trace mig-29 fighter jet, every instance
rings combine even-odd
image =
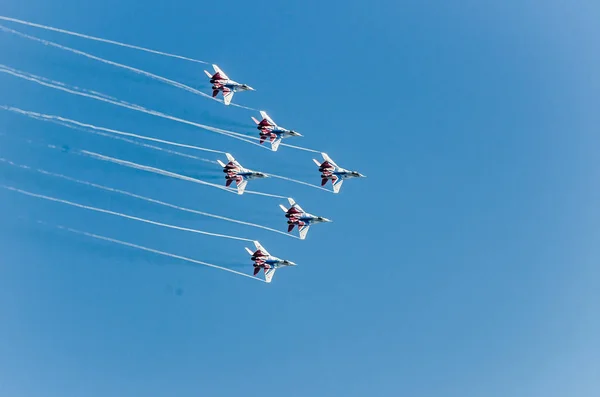
[[[214,75],[204,69],[205,74],[209,77],[210,84],[213,84],[212,89],[213,90],[212,97],[216,97],[220,90],[223,94],[223,101],[225,105],[229,105],[231,102],[233,96],[236,91],[244,91],[249,90],[254,91],[254,89],[248,85],[239,83],[230,79],[217,65],[213,64],[213,67],[215,71]]]
[[[324,186],[328,180],[332,180],[333,190],[334,194],[339,192],[344,180],[346,179],[358,177],[367,177],[355,171],[350,171],[340,167],[325,153],[321,153],[325,162],[321,163],[318,160],[314,159],[313,160],[318,167],[320,172],[322,173],[321,177],[322,179],[321,186]]]
[[[332,221],[323,217],[313,215],[304,211],[292,198],[288,198],[291,207],[288,209],[284,206],[280,204],[280,208],[285,212],[285,217],[288,218],[288,233],[293,230],[294,226],[298,226],[299,234],[301,240],[305,239],[309,229],[312,224],[330,222]]]
[[[225,173],[226,185],[228,188],[234,180],[237,186],[237,191],[239,195],[242,195],[249,180],[260,178],[267,178],[266,174],[252,170],[246,169],[240,165],[231,154],[227,153],[225,154],[229,162],[225,165],[222,161],[218,160],[217,161],[222,168],[223,166],[223,172]]]
[[[289,137],[301,137],[302,135],[295,131],[287,129],[277,125],[268,115],[265,111],[260,111],[262,119],[260,122],[255,118],[251,117],[253,121],[257,124],[257,128],[260,132],[260,144],[264,143],[266,139],[270,140],[273,151],[277,151],[282,139]]]
[[[249,248],[245,248],[247,252],[251,255],[251,259],[254,263],[254,270],[253,274],[256,276],[261,269],[264,269],[266,283],[270,283],[277,268],[284,266],[296,266],[295,263],[290,261],[281,259],[270,255],[268,251],[257,241],[253,241],[257,251],[253,251]]]

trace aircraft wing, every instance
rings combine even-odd
[[[300,211],[302,212],[306,212],[291,198],[288,198],[288,201],[292,207],[294,207]]]
[[[225,87],[223,89],[223,100],[225,105],[229,105],[230,104],[234,94],[234,91]]]
[[[212,64],[213,68],[215,71],[215,73],[219,73],[222,78],[228,80],[229,80],[229,78],[216,64]]]
[[[241,169],[243,168],[239,162],[230,154],[229,153],[225,153],[226,156],[229,162],[233,163],[236,166]],[[220,160],[219,163],[221,164]],[[224,168],[224,165],[223,166]]]
[[[299,231],[300,239],[303,240],[305,239],[307,234],[310,227],[309,225],[306,225],[301,227],[300,226]]]
[[[277,151],[278,148],[281,143],[282,139],[281,135],[280,137],[279,135],[276,139],[271,142],[272,151]]]
[[[244,193],[248,180],[244,178],[242,180],[238,182],[236,179],[237,187],[237,189],[238,195],[242,195]]]
[[[268,269],[265,269],[265,280],[268,284],[269,283],[271,282],[275,272],[277,268],[276,267],[272,267]]]
[[[339,168],[339,166],[326,154],[328,153],[322,153],[324,160],[330,163],[336,167]]]
[[[257,241],[253,241],[254,245],[255,245],[256,249],[261,251],[265,254],[269,256],[271,256],[265,248]]]
[[[333,182],[333,192],[335,193],[339,193],[339,192],[344,181],[345,180],[338,176],[338,178],[334,181]]]
[[[268,114],[264,111],[260,111],[261,117],[263,117],[264,120],[265,118],[268,122],[274,126],[278,125],[268,116]]]

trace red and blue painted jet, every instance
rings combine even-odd
[[[212,85],[212,98],[216,97],[219,92],[223,92],[223,102],[226,106],[230,104],[233,96],[236,91],[255,91],[253,88],[245,84],[239,83],[230,79],[217,65],[213,64],[214,74],[204,70],[205,73],[209,78]]]
[[[296,225],[298,228],[300,239],[303,240],[306,238],[310,226],[317,223],[321,223],[332,222],[328,219],[323,217],[313,215],[303,210],[292,198],[288,198],[291,207],[288,209],[284,206],[280,204],[280,208],[285,212],[285,217],[289,219],[287,220],[288,226],[288,232],[291,232]]]
[[[253,121],[257,124],[257,128],[260,132],[260,144],[264,144],[265,140],[270,139],[272,150],[276,152],[283,138],[292,137],[302,137],[302,135],[295,131],[287,129],[277,125],[269,116],[265,111],[260,111],[262,119],[260,122],[255,118],[251,117]]]
[[[278,258],[271,255],[258,241],[253,241],[254,244],[257,250],[253,251],[249,248],[245,248],[247,252],[251,255],[251,259],[253,262],[254,270],[253,274],[256,276],[262,268],[264,271],[266,283],[270,283],[276,270],[280,267],[285,266],[297,266],[294,262]]]
[[[328,180],[332,180],[333,190],[334,193],[339,193],[341,187],[345,179],[361,177],[367,177],[355,171],[347,170],[338,166],[326,153],[321,153],[324,160],[321,164],[318,160],[314,159],[313,160],[318,167],[321,174],[321,186],[324,186]]]
[[[228,188],[234,180],[237,186],[237,191],[239,195],[242,195],[249,180],[268,177],[268,175],[264,173],[247,169],[241,166],[230,153],[225,153],[229,163],[225,164],[221,160],[216,160],[222,168],[223,166],[223,172],[225,173],[226,185]]]

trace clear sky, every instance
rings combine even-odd
[[[598,145],[600,88],[598,51],[600,7],[596,1],[432,1],[326,2],[237,1],[229,2],[107,0],[103,2],[4,0],[0,14],[217,63],[234,79],[253,85],[257,92],[236,94],[233,102],[267,111],[279,123],[305,135],[292,143],[327,152],[342,166],[363,172],[368,179],[346,181],[339,195],[276,179],[251,181],[250,189],[294,197],[307,211],[333,219],[334,223],[315,226],[304,242],[267,231],[198,216],[0,163],[0,184],[171,224],[260,240],[272,254],[298,262],[298,267],[277,271],[272,285],[55,229],[62,225],[221,265],[249,274],[253,271],[244,247],[247,243],[162,228],[0,190],[0,395],[17,397],[194,396],[342,396],[551,397],[600,395],[600,317]],[[23,164],[193,208],[285,230],[279,199],[237,195],[80,156],[73,151],[81,148],[223,184],[221,171],[210,164],[0,111],[0,157]],[[229,107],[154,80],[0,31],[0,64],[194,121],[244,133],[256,133],[250,118],[258,112]],[[320,178],[309,153],[283,147],[275,153],[200,129],[52,89],[0,73],[0,104],[69,118],[101,126],[228,151],[249,167],[318,184]],[[4,22],[0,24],[210,91],[200,65]],[[50,150],[47,145],[68,146],[72,151]],[[186,151],[216,161],[218,155]]]

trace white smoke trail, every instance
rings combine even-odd
[[[0,157],[0,162],[2,162],[18,168],[29,170],[34,170],[42,174],[58,178],[79,184],[107,191],[120,194],[148,202],[182,211],[221,220],[253,227],[277,233],[294,238],[298,238],[298,237],[288,233],[283,232],[279,230],[253,223],[243,221],[214,214],[179,206],[126,191],[74,178],[61,174],[55,173],[42,169],[34,169],[26,165],[16,163],[10,160]]]
[[[46,200],[60,203],[79,208],[97,212],[103,213],[137,221],[171,229],[172,229],[217,237],[243,241],[251,242],[254,240],[245,238],[209,232],[162,223],[117,212],[94,207],[81,204],[40,194],[33,193],[20,189],[4,185],[0,185],[2,188],[29,196]]]
[[[126,102],[96,91],[89,90],[74,86],[69,87],[64,83],[14,69],[0,63],[0,72],[8,73],[16,77],[22,78],[52,88],[64,91],[73,94],[87,97],[145,113],[190,125],[213,132],[229,136],[257,146],[263,149],[270,150],[270,149],[251,140],[260,141],[259,137],[250,136],[245,134],[197,123],[191,121],[168,115],[158,111],[151,110],[139,105]],[[289,144],[281,143],[282,146],[313,153],[320,153],[320,151]]]
[[[196,183],[199,184],[214,187],[228,192],[235,193],[235,191],[224,186],[179,174],[165,170],[140,164],[107,156],[98,153],[82,150],[79,153],[104,161],[110,162],[121,165],[157,174],[178,179]]]
[[[281,143],[281,146],[283,146],[309,152],[314,153],[321,153],[321,151],[319,151],[311,149],[298,146],[289,144]]]
[[[48,79],[14,69],[0,63],[0,72],[5,73],[51,88],[77,95],[97,100],[144,113],[190,125],[206,130],[234,138],[255,145],[264,149],[268,149],[258,143],[251,141],[252,137],[249,137],[243,134],[228,131],[194,122],[165,114],[161,112],[148,109],[138,105],[130,104],[126,102],[113,100],[105,97],[78,90],[73,87],[69,88],[63,83],[50,80],[52,82],[44,81]]]
[[[95,131],[103,131],[111,134],[101,134],[99,135],[115,138],[112,134],[120,135],[164,144],[179,147],[201,151],[220,154],[224,154],[226,152],[217,150],[169,141],[137,134],[121,131],[89,124],[66,118],[60,116],[44,114],[20,109],[15,107],[0,105],[0,109],[9,111],[44,121],[53,122],[65,126],[73,128],[73,126],[82,127],[78,129],[81,130],[93,133],[98,133]],[[197,157],[186,155],[186,156],[202,160],[208,160]],[[157,147],[148,145],[147,147],[157,149]],[[217,164],[217,162],[210,160],[207,161]],[[177,154],[182,154],[179,152],[171,152]],[[128,142],[134,142],[136,141],[125,140]],[[160,150],[165,150],[164,148],[158,148]]]
[[[245,190],[245,194],[251,194],[268,197],[281,199],[285,199],[288,197],[279,195],[266,193],[255,191],[249,190]]]
[[[223,100],[217,98],[213,98],[212,96],[187,85],[137,68],[122,64],[99,57],[93,55],[85,52],[61,45],[57,43],[43,39],[14,30],[1,25],[0,26],[0,30],[11,33],[23,38],[39,42],[43,44],[67,51],[110,65],[128,70],[133,72],[170,85],[184,90],[219,102],[223,102]],[[256,110],[247,107],[231,103],[231,105],[244,108],[250,110]]]
[[[57,32],[69,35],[87,39],[106,43],[155,54],[179,59],[204,64],[210,64],[207,62],[187,57],[155,50],[111,40],[96,37],[49,26],[34,23],[14,18],[4,16],[0,16],[1,21],[2,20],[13,22],[29,26]]]
[[[272,174],[267,174],[268,176],[288,181],[308,186],[316,189],[323,190],[328,192],[333,193],[331,190],[324,188],[320,186],[309,183],[302,181],[286,177]]]
[[[82,150],[79,153],[101,160],[149,172],[173,178],[213,187],[232,193],[237,194],[237,189],[230,188],[198,179],[175,173],[165,170],[140,164],[107,156],[98,153]],[[288,198],[285,196],[277,195],[249,190],[246,190],[245,193],[281,199]]]
[[[193,259],[146,247],[123,241],[87,232],[81,231],[60,225],[56,225],[57,228],[63,230],[68,231],[72,233],[81,235],[129,247],[176,259],[190,263],[201,265],[225,271],[259,281],[265,282],[265,280],[240,272],[224,267]]]

